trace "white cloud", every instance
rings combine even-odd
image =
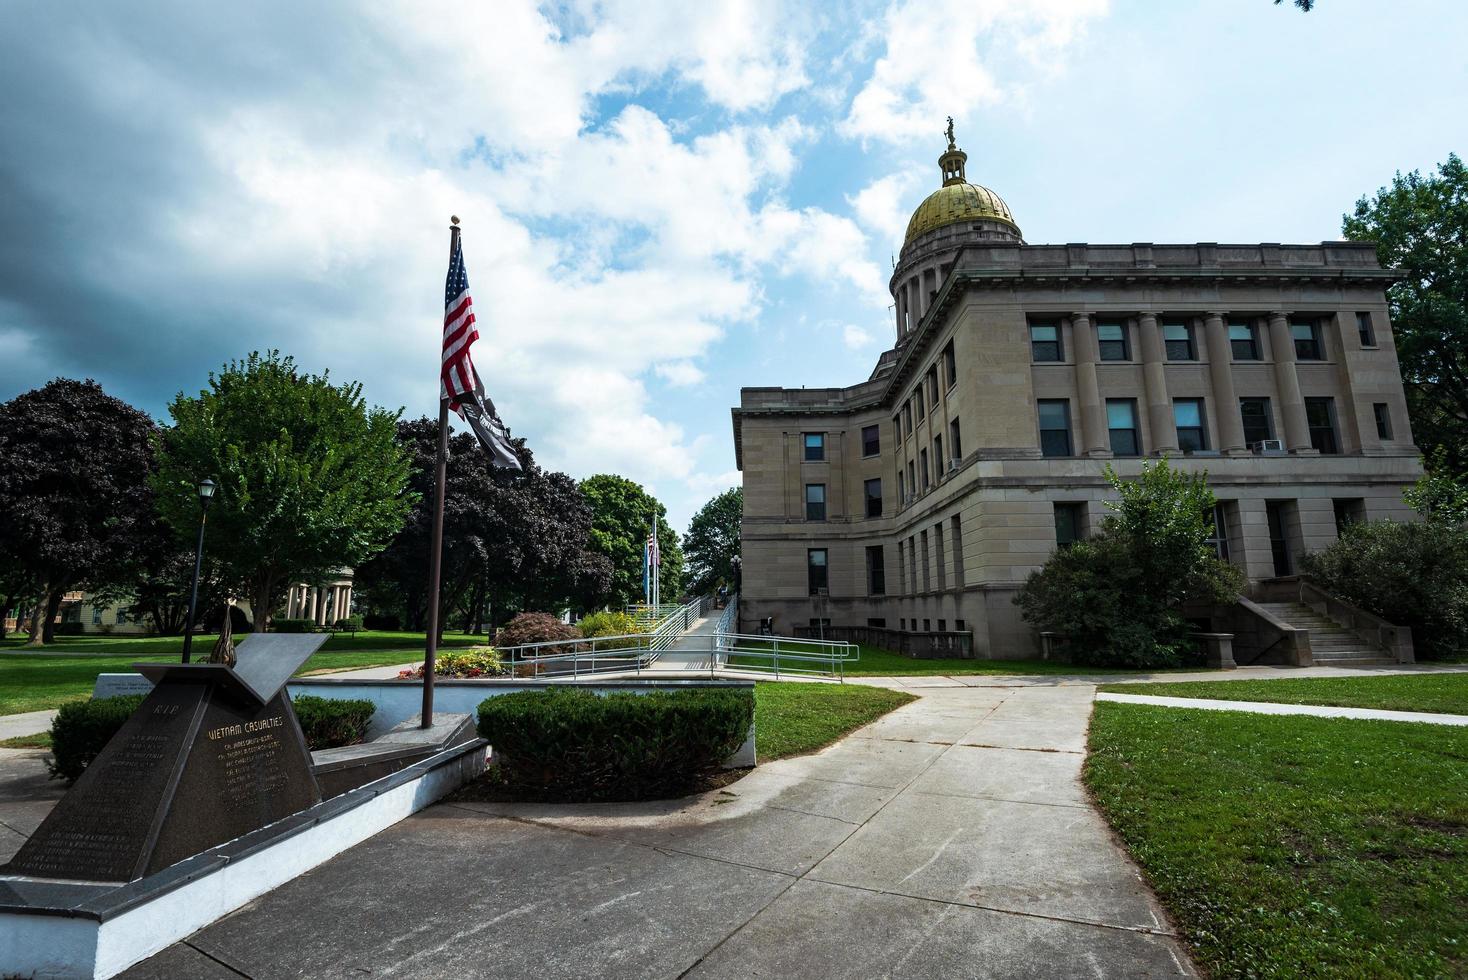
[[[886,44],[868,79],[853,100],[842,130],[859,138],[901,143],[922,135],[936,142],[948,114],[965,123],[977,107],[1002,101],[1013,94],[1019,70],[1054,72],[1063,69],[1062,51],[1079,37],[1087,22],[1105,13],[1108,0],[907,0],[889,7],[880,32]]]
[[[859,350],[868,347],[874,343],[875,339],[869,331],[853,324],[846,324],[842,331],[842,339],[847,348],[854,350]]]
[[[910,170],[887,175],[870,183],[855,195],[846,197],[860,222],[880,235],[883,241],[890,242],[894,250],[902,243],[915,201],[911,200],[921,183],[919,175]]]
[[[705,372],[689,361],[659,363],[654,369],[657,374],[673,385],[683,387],[695,385],[704,381],[706,377]]]

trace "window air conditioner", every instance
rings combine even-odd
[[[1277,439],[1261,440],[1253,444],[1251,448],[1253,452],[1258,453],[1273,451],[1284,451],[1284,446],[1282,440]]]

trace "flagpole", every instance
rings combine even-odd
[[[441,566],[447,452],[448,400],[444,398],[441,381],[437,450],[435,460],[435,487],[430,554],[429,588],[421,718],[421,728],[432,728],[434,698],[434,683],[440,612]],[[458,246],[460,231],[457,216],[451,217],[450,264]]]

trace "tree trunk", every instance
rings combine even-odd
[[[46,597],[50,591],[44,591],[41,595],[35,598],[29,615],[30,623],[28,646],[41,646],[44,642],[44,635],[42,619],[46,602]]]
[[[271,599],[276,581],[278,577],[265,572],[257,581],[255,593],[251,599],[252,613],[251,632],[256,633],[265,633],[268,629],[271,613]]]
[[[4,639],[6,635],[5,618],[11,608],[11,602],[17,598],[9,595],[4,595],[0,597],[0,640]]]
[[[56,589],[49,592],[46,598],[44,620],[42,627],[42,643],[53,643],[55,636],[55,622],[64,594],[61,589]]]

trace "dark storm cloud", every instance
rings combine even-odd
[[[218,169],[205,139],[206,126],[225,125],[241,105],[291,104],[293,111],[321,116],[314,124],[330,135],[333,94],[350,81],[327,76],[328,66],[352,60],[319,58],[322,47],[361,44],[328,13],[303,14],[308,5],[97,5],[86,9],[35,4],[8,8],[0,40],[0,200],[0,400],[58,375],[95,377],[115,393],[156,414],[177,390],[194,390],[222,362],[258,347],[290,344],[292,317],[330,303],[333,290],[302,280],[253,281],[248,269],[223,278],[209,260],[186,247],[188,223],[240,204],[238,182]]]

